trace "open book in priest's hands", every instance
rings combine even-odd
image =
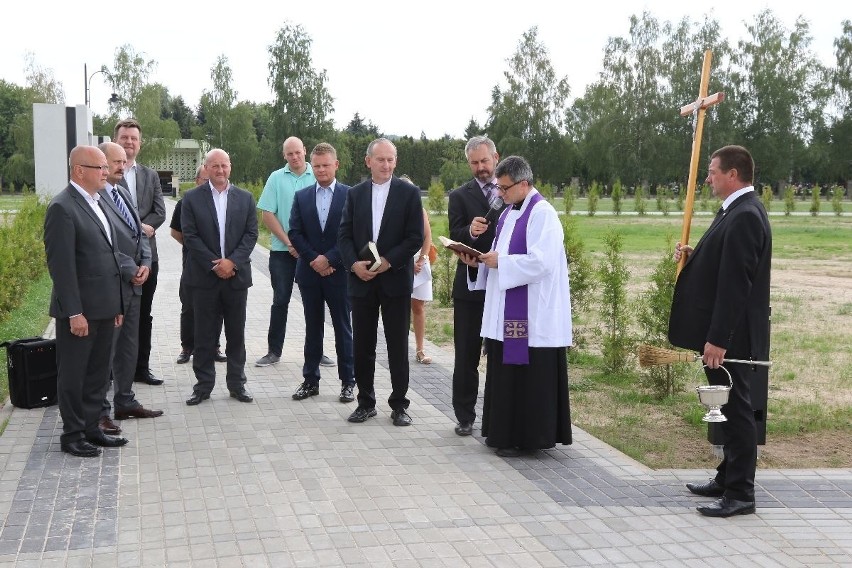
[[[482,255],[482,252],[462,243],[455,241],[443,236],[438,236],[439,240],[444,247],[459,253],[467,254],[477,259]]]
[[[364,260],[372,262],[368,268],[371,273],[377,271],[380,267],[382,261],[375,242],[370,241],[362,248],[359,254],[359,260]]]

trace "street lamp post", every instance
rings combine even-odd
[[[110,74],[103,68],[94,71],[90,76],[87,71],[87,66],[84,62],[84,87],[85,91],[84,100],[87,107],[91,107],[90,87],[91,81],[94,76],[99,73],[103,73],[106,77]],[[116,93],[113,92],[108,102],[112,104],[117,103],[119,99]]]

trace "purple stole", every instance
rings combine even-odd
[[[528,292],[526,284],[518,287],[507,289],[504,309],[503,350],[503,364],[522,365],[529,365],[528,334]],[[526,208],[515,223],[508,248],[508,254],[527,254],[527,227],[532,208],[544,198],[537,192],[530,197]],[[499,220],[494,241],[495,248],[500,236],[505,219],[513,208],[509,206]]]

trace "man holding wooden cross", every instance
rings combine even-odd
[[[759,361],[768,359],[769,343],[769,296],[772,241],[767,213],[753,186],[754,162],[749,152],[741,146],[725,146],[712,154],[706,181],[722,204],[717,216],[694,248],[677,242],[674,261],[686,260],[675,286],[669,326],[669,341],[674,345],[702,353],[709,384],[731,386],[728,403],[721,408],[727,420],[722,423],[724,457],[714,478],[704,484],[688,483],[687,487],[692,493],[706,497],[719,497],[715,502],[696,508],[704,516],[723,517],[755,513],[754,485],[757,454],[757,429],[751,401],[751,385],[757,374],[756,367],[748,364],[724,363],[730,377],[721,366],[725,358],[749,359]]]

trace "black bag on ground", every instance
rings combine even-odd
[[[0,346],[7,348],[7,367],[10,399],[12,404],[17,407],[29,409],[50,406],[57,403],[57,368],[55,339],[47,339],[40,337],[34,337],[4,342]]]

